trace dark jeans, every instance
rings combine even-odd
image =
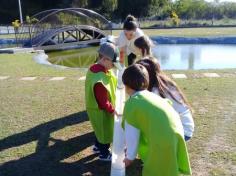
[[[128,55],[128,66],[132,65],[132,63],[133,65],[136,58],[136,55],[132,53]]]
[[[186,142],[190,140],[191,138],[192,137],[185,136],[184,135],[185,139]]]
[[[110,144],[104,144],[100,143],[96,138],[95,142],[95,146],[99,149],[101,155],[107,156],[110,152],[109,150]]]

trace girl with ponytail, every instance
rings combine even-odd
[[[147,57],[145,56],[150,56],[152,55],[151,50],[151,48],[153,44],[151,40],[150,40],[148,36],[142,36],[138,38],[137,38],[134,43],[135,46],[137,50],[137,53],[140,53],[142,58]]]
[[[128,65],[132,65],[134,62],[137,56],[137,51],[134,45],[134,41],[138,38],[145,35],[144,34],[143,31],[140,29],[137,21],[135,17],[131,15],[128,15],[124,21],[123,30],[120,34],[117,41],[117,44],[120,50],[120,59],[123,64],[125,63],[125,57],[127,54],[128,60]]]
[[[191,111],[191,108],[182,92],[178,87],[176,83],[169,78],[166,74],[161,71],[160,64],[156,61],[158,60],[149,56],[143,59],[138,61],[137,64],[144,66],[147,70],[149,74],[149,83],[148,90],[154,93],[159,95],[163,98],[168,98],[172,103],[174,109],[179,113],[184,130],[185,140],[188,141],[192,137],[194,130],[194,123]]]

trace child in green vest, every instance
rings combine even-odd
[[[95,144],[93,148],[93,151],[100,154],[99,159],[103,161],[111,161],[111,155],[109,151],[110,144],[113,138],[113,127],[114,119],[113,119],[115,112],[115,95],[117,84],[117,80],[115,76],[111,70],[115,65],[119,67],[119,52],[116,46],[111,43],[107,42],[102,44],[99,50],[98,49],[99,57],[97,63],[91,66],[88,71],[86,76],[85,89],[85,94],[86,108],[88,116],[94,130],[96,138]]]
[[[185,141],[189,141],[192,138],[194,130],[194,121],[192,115],[190,106],[187,101],[184,95],[175,82],[168,77],[161,69],[160,65],[156,58],[155,58],[148,56],[137,62],[139,64],[143,65],[147,70],[149,74],[149,85],[148,90],[156,94],[161,96],[163,98],[168,98],[172,103],[173,108],[177,111],[179,115],[184,129],[184,133]]]
[[[145,67],[139,64],[134,64],[126,69],[122,77],[123,82],[126,88],[126,92],[130,97],[125,104],[124,113],[124,119],[125,135],[127,148],[125,162],[126,166],[129,166],[136,157],[137,153],[140,155],[144,163],[143,172],[143,176],[177,176],[181,174],[191,175],[191,171],[187,149],[184,139],[184,132],[178,113],[173,108],[169,102],[157,95],[146,90],[149,84],[149,76]]]

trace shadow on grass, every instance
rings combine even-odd
[[[0,151],[14,147],[16,147],[38,140],[37,147],[35,153],[29,155],[20,159],[7,162],[0,165],[0,176],[74,176],[83,175],[90,176],[88,175],[99,176],[108,176],[110,173],[110,163],[102,162],[96,159],[97,155],[89,155],[84,157],[82,156],[80,160],[76,161],[69,162],[63,162],[63,160],[81,152],[83,150],[93,145],[94,139],[94,135],[92,132],[81,135],[64,141],[51,139],[50,134],[54,132],[69,126],[81,123],[88,120],[86,112],[80,112],[75,114],[48,122],[35,127],[27,131],[7,137],[7,138],[0,140]],[[133,171],[137,173],[136,163],[128,176],[129,175],[138,175],[133,173]],[[48,146],[48,142],[54,140],[55,144],[51,146]]]
[[[37,140],[38,141],[36,151],[39,151],[44,148],[48,146],[48,143],[50,139],[50,134],[54,132],[64,128],[65,127],[70,126],[81,123],[88,120],[87,115],[85,111],[77,113],[58,119],[54,120],[53,120],[49,122],[39,125],[29,130],[25,131],[21,133],[15,134],[4,139],[0,140],[0,152],[5,149],[6,149],[23,145]]]
[[[86,112],[81,112],[74,114],[39,125],[27,131],[21,133],[15,134],[4,139],[0,140],[0,151],[14,147],[18,147],[24,145],[33,141],[37,141],[37,145],[36,152],[32,154],[14,161],[10,161],[5,163],[0,166],[0,175],[9,176],[30,176],[34,175],[37,176],[41,175],[46,176],[53,175],[51,176],[70,175],[79,175],[87,171],[85,165],[93,165],[93,163],[83,164],[89,161],[95,157],[94,155],[88,156],[73,164],[63,163],[62,160],[67,158],[75,154],[80,152],[89,146],[93,145],[94,137],[94,133],[89,133],[70,139],[66,141],[54,140],[55,144],[51,146],[48,146],[49,141],[54,139],[50,139],[50,134],[63,128],[81,123],[88,120]]]

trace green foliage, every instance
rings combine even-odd
[[[25,20],[27,24],[34,24],[38,22],[39,20],[35,18],[31,18],[30,16],[26,16],[26,20]]]
[[[78,24],[76,25],[83,24],[89,24],[89,22],[87,18],[83,18],[79,16],[74,16],[76,15],[61,12],[61,14],[60,12],[57,16],[57,23],[61,25],[61,26],[68,25],[73,25],[71,24],[75,25]]]
[[[121,18],[123,19],[129,14],[131,14],[137,17],[141,17],[154,16],[158,15],[160,11],[166,12],[166,10],[170,8],[171,1],[167,0],[119,0],[118,3],[118,11],[119,13]]]
[[[113,13],[117,8],[118,3],[117,0],[103,0],[101,6],[101,14],[102,12],[104,16],[108,18],[110,18],[114,15],[112,15]]]
[[[88,0],[73,0],[72,5],[73,7],[77,7],[84,8],[88,6]]]
[[[236,3],[230,2],[218,2],[217,0],[213,2],[208,2],[204,0],[178,0],[174,1],[170,0],[59,0],[55,1],[41,0],[36,0],[32,1],[28,0],[23,0],[22,5],[23,15],[28,14],[32,15],[38,12],[49,9],[56,8],[62,8],[75,7],[86,8],[94,10],[99,13],[100,13],[109,19],[116,20],[124,19],[128,14],[132,14],[138,18],[149,17],[159,20],[164,20],[169,19],[171,12],[175,11],[178,15],[179,19],[186,20],[219,20],[236,19]],[[1,6],[0,11],[1,21],[0,23],[9,23],[15,19],[19,18],[18,5],[15,0],[1,0]],[[26,19],[26,23],[30,24],[37,22],[32,19]]]
[[[220,3],[216,1],[210,3],[203,0],[178,0],[174,3],[173,4],[173,8],[179,15],[181,19],[209,19],[216,18],[214,19],[232,18],[236,18],[236,12],[235,14],[236,8],[236,3],[228,2]]]
[[[117,0],[103,0],[102,3],[102,5],[103,9],[109,12],[113,12],[117,7]]]

